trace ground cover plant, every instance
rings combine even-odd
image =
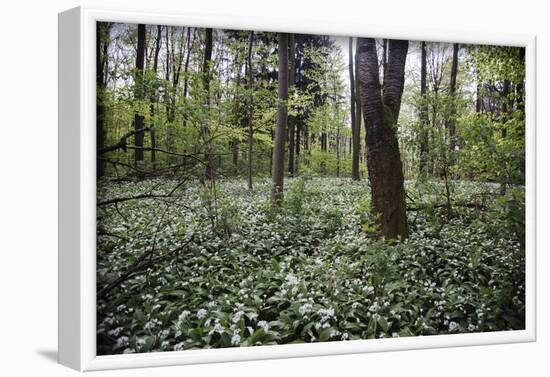
[[[220,205],[213,223],[200,184],[180,189],[171,201],[154,198],[134,201],[119,208],[105,207],[98,213],[102,226],[117,234],[99,233],[98,288],[110,282],[145,250],[156,249],[155,257],[185,244],[183,251],[148,266],[146,273],[130,278],[98,302],[98,346],[102,353],[140,352],[358,339],[520,329],[524,327],[524,254],[517,230],[523,228],[511,221],[510,212],[522,207],[523,189],[517,188],[497,200],[499,186],[457,181],[456,188],[462,203],[477,204],[478,208],[457,206],[451,219],[447,220],[445,209],[434,205],[444,199],[444,194],[433,195],[423,203],[427,209],[410,212],[411,235],[406,241],[390,243],[379,240],[367,210],[368,186],[365,181],[355,182],[348,179],[298,178],[289,181],[283,211],[273,212],[269,205],[270,180],[259,181],[254,193],[248,191],[245,180],[220,181],[218,193]],[[104,185],[100,194],[103,199],[131,196],[146,187],[154,190],[160,181]],[[163,182],[162,187],[171,187],[178,182]],[[442,192],[442,185],[435,183],[435,190]]]
[[[518,330],[525,328],[525,49],[515,47],[229,30],[192,27],[98,22],[96,43],[97,131],[97,353],[102,355],[128,353],[319,342]]]

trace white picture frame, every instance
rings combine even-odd
[[[347,23],[343,21],[319,24],[314,20],[305,19],[299,23],[281,19],[265,17],[252,19],[231,15],[202,13],[170,14],[78,7],[59,14],[59,274],[59,363],[80,371],[234,361],[313,356],[493,344],[535,341],[536,337],[536,268],[535,222],[536,214],[535,172],[536,100],[536,37],[528,35],[515,35],[406,28],[397,29]],[[481,333],[336,342],[203,350],[195,350],[123,355],[96,356],[96,235],[95,210],[96,197],[95,62],[95,25],[97,21],[206,27],[336,35],[517,46],[526,48],[526,257],[526,326],[524,330]]]

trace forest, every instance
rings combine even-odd
[[[98,355],[214,348],[516,330],[525,328],[525,49],[517,47],[216,29],[191,27],[98,22],[96,26],[97,232],[97,351]]]

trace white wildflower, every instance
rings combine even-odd
[[[267,332],[269,328],[269,326],[267,322],[268,321],[262,320],[257,323],[257,325],[259,328],[263,328],[264,331]]]
[[[451,321],[448,326],[449,330],[450,331],[452,332],[453,331],[459,327],[459,324],[453,321]]]
[[[232,322],[235,323],[236,323],[240,321],[241,317],[244,313],[243,311],[238,311],[233,315]]]
[[[206,317],[207,313],[207,310],[205,309],[199,309],[197,313],[197,317],[199,320],[205,317]]]
[[[186,318],[192,313],[190,311],[186,310],[185,310],[179,315],[178,319],[179,321],[183,321],[187,319]]]
[[[234,334],[231,339],[231,344],[234,345],[238,345],[240,343],[241,339],[240,335],[238,334]]]
[[[117,339],[117,346],[121,347],[120,346],[128,344],[129,338],[126,336],[122,336]]]
[[[303,316],[308,313],[311,312],[312,308],[312,305],[308,303],[306,303],[299,307],[299,313]]]
[[[333,308],[332,307],[328,309],[319,309],[317,313],[318,314],[321,316],[321,322],[325,322],[327,321],[334,316],[335,312]]]

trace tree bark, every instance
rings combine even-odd
[[[187,96],[188,92],[188,81],[189,83],[188,73],[190,58],[192,45],[194,45],[196,34],[196,30],[193,31],[193,40],[191,41],[190,35],[191,31],[191,27],[187,27],[187,33],[186,56],[184,66],[184,76],[183,97],[183,101],[186,101]],[[183,128],[186,129],[187,123],[187,119],[188,118],[184,117],[183,124]]]
[[[211,151],[211,147],[209,137],[209,119],[210,97],[210,92],[211,68],[210,66],[212,58],[213,40],[211,27],[210,28],[205,29],[205,48],[202,71],[203,77],[203,84],[204,106],[205,113],[202,129],[202,135],[205,146],[205,153],[204,157],[205,165],[205,178],[211,180],[213,177],[213,172]]]
[[[278,97],[277,120],[277,124],[274,137],[272,177],[273,183],[271,201],[274,206],[280,206],[283,200],[284,170],[285,139],[288,113],[287,111],[288,91],[288,35],[285,33],[278,33]]]
[[[359,128],[357,124],[356,114],[355,81],[354,73],[353,50],[353,39],[351,36],[349,39],[349,66],[350,88],[350,116],[351,120],[352,142],[352,179],[356,181],[360,181],[359,168],[359,164],[360,142],[358,131]]]
[[[429,127],[428,110],[426,101],[427,87],[427,65],[426,42],[422,41],[421,44],[421,75],[420,94],[421,94],[419,110],[420,131],[419,134],[420,138],[419,142],[420,146],[420,153],[419,170],[421,176],[426,176],[430,170],[429,165]]]
[[[156,80],[156,76],[158,68],[158,61],[160,52],[162,32],[162,26],[158,25],[157,28],[157,36],[155,46],[153,61],[153,70]],[[157,149],[156,140],[156,134],[153,122],[150,126],[151,130],[151,162],[153,166],[153,170],[155,169],[156,161],[156,147]],[[155,120],[154,119],[155,111],[154,103],[158,102],[157,101],[157,93],[155,88],[151,92],[150,102],[151,100],[150,111],[151,119]]]
[[[382,94],[379,76],[379,66],[375,40],[371,38],[361,38],[358,43],[359,65],[359,77],[362,103],[365,125],[367,132],[367,162],[369,179],[371,186],[372,209],[375,215],[379,216],[380,230],[385,239],[404,238],[408,237],[403,171],[396,131],[404,84],[404,74],[405,64],[408,48],[408,41],[390,40],[388,44],[388,56],[386,84]]]
[[[356,113],[355,117],[357,137],[359,141],[359,145],[358,149],[359,151],[360,159],[362,159],[361,154],[361,132],[362,120],[361,99],[360,94],[359,71],[359,67],[358,60],[359,56],[357,52],[358,48],[359,39],[356,38],[355,64],[355,107]],[[366,144],[366,132],[365,134],[365,146]],[[364,157],[366,162],[366,154]]]
[[[456,144],[456,105],[455,101],[456,93],[456,87],[458,68],[458,60],[459,44],[454,42],[453,47],[453,51],[451,71],[449,93],[451,97],[451,113],[449,117],[448,124],[448,128],[450,147],[451,152],[453,155],[455,150]],[[453,164],[453,158],[451,158],[451,164]]]
[[[254,38],[254,32],[250,30],[249,35],[249,39],[247,59],[248,90],[248,126],[248,162],[247,160],[248,168],[247,170],[248,174],[248,189],[251,190],[253,189],[253,183],[252,179],[253,171],[253,92],[253,83],[252,60],[252,50]]]
[[[109,25],[103,22],[97,22],[96,25],[96,139],[96,146],[98,150],[104,148],[106,135],[105,128],[105,117],[104,94],[106,83],[106,74],[109,39]],[[96,173],[97,179],[105,175],[105,160],[98,158],[96,162]]]
[[[134,96],[137,101],[144,100],[144,62],[146,30],[144,24],[138,24],[136,60],[134,80],[135,87],[134,90]],[[136,165],[143,160],[143,149],[142,151],[144,136],[142,132],[138,132],[143,128],[144,116],[136,111],[134,118],[134,127],[136,132],[135,139],[135,145],[139,148],[135,150],[135,163]]]
[[[289,153],[288,160],[288,171],[290,176],[293,176],[295,172],[295,116],[288,116],[289,140],[289,145],[288,149]],[[295,70],[296,72],[295,61],[295,39],[294,34],[289,34],[289,41],[290,53],[289,58],[290,62],[289,79],[289,86],[293,87],[296,81],[296,77]]]

